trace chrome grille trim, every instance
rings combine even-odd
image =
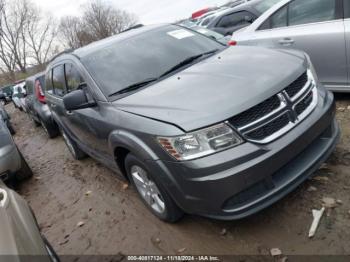
[[[265,144],[270,142],[280,137],[296,126],[301,122],[313,111],[316,106],[318,102],[318,94],[316,85],[312,79],[311,71],[307,70],[308,79],[306,83],[297,94],[290,98],[285,89],[277,95],[281,102],[280,106],[276,109],[271,112],[252,122],[244,126],[240,127],[235,127],[232,122],[230,124],[237,129],[247,141],[261,144]],[[276,132],[262,139],[258,140],[253,139],[248,135],[255,131],[259,129],[267,127],[271,123],[279,118],[284,114],[288,114],[290,120],[288,124],[280,129]],[[311,101],[310,105],[307,105],[303,112],[298,115],[296,111],[296,106],[303,102],[304,100],[312,92]]]

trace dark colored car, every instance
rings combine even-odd
[[[231,35],[236,31],[249,25],[255,21],[259,16],[280,0],[253,0],[246,3],[241,4],[236,7],[224,10],[215,14],[215,18],[212,18],[206,26],[207,28],[215,31],[224,35],[224,36]]]
[[[19,195],[14,191],[10,189],[0,180],[0,253],[1,261],[8,262],[17,262],[21,261],[30,262],[59,262],[59,259],[52,247],[44,236],[40,232],[38,224],[33,212],[27,202]]]
[[[334,118],[335,110],[333,95],[319,83],[310,60],[305,53],[297,51],[282,51],[253,47],[229,48],[203,35],[176,25],[153,25],[131,30],[59,56],[49,63],[46,73],[46,98],[54,119],[61,129],[66,143],[73,156],[78,160],[88,154],[118,172],[133,184],[145,204],[156,216],[166,221],[176,221],[184,212],[220,219],[239,219],[252,214],[272,204],[293,190],[311,175],[327,158],[335,148],[339,135],[339,128]]]
[[[10,120],[11,119],[9,114],[7,112],[3,106],[4,105],[0,105],[0,121],[2,120],[6,125],[12,135],[16,134],[15,133],[15,131],[12,124]]]
[[[33,121],[37,126],[41,125],[49,137],[52,138],[56,137],[59,133],[58,127],[55,123],[52,118],[50,109],[46,103],[45,92],[44,94],[45,82],[45,73],[43,72],[30,77],[26,79],[26,83],[27,95],[25,99],[26,103],[27,112],[30,116]]]
[[[2,104],[4,105],[6,104],[12,100],[12,98],[13,88],[12,90],[13,85],[7,85],[9,86],[5,86],[0,89],[0,99]]]

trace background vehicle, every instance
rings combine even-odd
[[[0,91],[0,103],[1,105],[5,105],[7,103],[6,98],[5,92],[4,94],[1,89]]]
[[[4,261],[47,261],[58,262],[59,259],[55,252],[44,236],[41,235],[36,219],[34,215],[26,201],[14,191],[10,189],[0,180],[0,256],[3,257]]]
[[[53,122],[50,109],[46,103],[44,91],[45,85],[45,76],[44,72],[42,72],[37,74],[26,79],[26,83],[27,95],[25,99],[26,103],[27,112],[28,114],[36,125],[41,125],[49,137],[52,138],[56,137],[59,133],[57,125]]]
[[[190,29],[194,30],[219,42],[225,45],[227,45],[231,38],[230,36],[225,36],[221,34],[214,31],[210,30],[206,28],[200,27],[196,26],[198,27],[191,27]]]
[[[10,102],[12,97],[13,89],[12,90],[13,85],[7,85],[9,86],[5,86],[1,88],[1,91],[5,94],[6,102]]]
[[[46,73],[46,95],[53,117],[60,127],[65,141],[73,156],[78,160],[88,154],[113,169],[119,169],[135,187],[145,205],[160,219],[173,222],[180,218],[184,212],[228,220],[246,217],[270,205],[292,191],[312,174],[332,152],[339,138],[339,128],[334,118],[334,96],[319,84],[311,62],[305,53],[297,51],[281,51],[252,47],[227,48],[221,44],[193,31],[174,25],[153,25],[131,30],[57,57],[48,65]]]
[[[349,78],[348,73],[350,70],[350,50],[349,46],[350,42],[350,10],[348,0],[283,0],[271,8],[250,26],[236,33],[232,37],[232,41],[239,45],[255,45],[287,49],[296,49],[305,51],[311,58],[317,72],[320,81],[329,89],[333,91],[350,92]]]
[[[22,110],[26,111],[25,102],[26,91],[25,87],[25,83],[24,81],[20,83],[19,83],[14,86],[13,87],[12,99],[14,106],[22,111]]]
[[[11,183],[15,183],[31,177],[33,174],[30,168],[21,153],[17,148],[7,127],[4,121],[0,121],[0,180],[7,181]]]
[[[205,26],[209,29],[213,30],[224,35],[232,35],[232,33],[251,24],[254,21],[263,13],[272,6],[280,0],[253,0],[248,2],[241,4],[236,7],[232,8],[216,13],[214,18]]]
[[[6,125],[12,135],[16,134],[15,133],[15,131],[13,127],[11,122],[10,121],[10,117],[6,110],[5,109],[1,104],[0,107],[0,121],[3,121]]]

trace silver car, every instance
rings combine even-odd
[[[0,253],[1,261],[11,262],[26,261],[54,262],[59,261],[59,259],[48,242],[40,233],[37,222],[32,211],[26,201],[15,192],[11,190],[0,180]]]
[[[268,47],[274,47],[286,49],[298,49],[306,52],[310,56],[318,75],[319,79],[329,90],[341,92],[350,92],[350,88],[348,76],[349,67],[350,51],[349,47],[350,41],[349,35],[350,29],[350,4],[348,0],[282,0],[273,6],[248,27],[234,33],[231,40],[231,44],[244,45],[256,45]]]

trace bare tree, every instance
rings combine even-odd
[[[41,66],[42,65],[47,62],[48,58],[52,56],[53,50],[53,44],[57,31],[56,25],[54,23],[52,17],[45,18],[41,16],[40,10],[34,7],[30,11],[30,18],[29,18],[25,29],[27,33],[27,36],[25,40],[28,45],[30,49],[29,56],[34,59],[35,63]]]
[[[82,18],[74,17],[66,17],[62,18],[60,26],[60,32],[69,48],[76,48],[113,35],[118,33],[136,24],[137,20],[135,16],[124,11],[117,9],[109,4],[100,0],[94,0],[83,6],[83,13]]]

